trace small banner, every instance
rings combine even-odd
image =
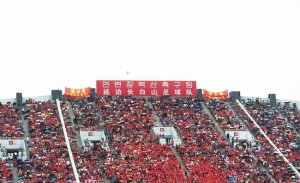
[[[64,95],[65,97],[74,98],[84,98],[90,96],[90,87],[78,89],[68,88],[66,86]]]
[[[228,97],[228,90],[225,90],[221,92],[211,92],[204,89],[203,92],[203,96],[205,100],[210,100],[215,99],[226,100]]]

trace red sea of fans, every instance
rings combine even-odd
[[[276,152],[251,121],[236,103],[213,100],[202,102],[194,98],[176,97],[160,98],[111,97],[100,97],[96,99],[70,99],[62,101],[61,108],[76,168],[81,182],[138,182],[178,183],[187,182],[219,183],[229,182],[229,177],[236,177],[239,182],[271,182],[271,177],[280,182],[295,182],[295,175],[288,165]],[[55,101],[41,102],[30,99],[20,108],[14,104],[9,103],[0,105],[0,138],[24,138],[26,134],[23,123],[27,122],[29,136],[25,138],[28,142],[29,157],[25,160],[18,159],[16,166],[12,165],[8,159],[2,158],[0,162],[0,181],[13,181],[11,166],[17,168],[18,181],[26,183],[33,182],[74,182],[75,178],[58,113],[58,109]],[[244,104],[249,112],[279,149],[283,152],[295,167],[299,167],[300,159],[299,147],[300,141],[299,131],[300,127],[300,114],[297,108],[289,103],[274,107],[264,102],[254,101],[243,101]],[[239,148],[233,147],[229,140],[224,135],[224,129],[249,129],[260,145],[256,148]],[[175,146],[171,143],[160,145],[159,140],[160,136],[155,136],[151,127],[161,124],[175,127],[181,138],[183,143]],[[96,143],[80,140],[79,131],[84,129],[90,131],[104,130],[106,138]],[[3,158],[5,153],[1,151]]]

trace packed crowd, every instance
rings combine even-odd
[[[21,112],[16,104],[8,102],[9,103],[4,104],[0,103],[0,138],[6,139],[10,139],[23,138],[24,136],[24,132],[22,127]],[[4,181],[11,182],[13,179],[13,175],[11,169],[12,162],[4,161],[10,159],[9,154],[6,154],[0,142],[0,182],[6,182]]]
[[[250,100],[243,103],[249,113],[258,124],[261,128],[271,140],[279,149],[289,160],[295,167],[299,167],[300,160],[300,156],[299,149],[294,148],[292,146],[296,144],[296,140],[298,136],[297,132],[293,130],[292,125],[286,120],[282,117],[287,114],[283,112],[288,110],[287,106],[280,106],[272,107],[269,103],[258,101],[254,101]],[[232,105],[236,110],[240,117],[245,121],[249,128],[251,132],[257,136],[257,138],[262,145],[260,148],[255,151],[255,153],[259,160],[261,164],[265,166],[269,169],[271,174],[274,178],[280,182],[295,182],[295,175],[293,171],[283,159],[278,152],[274,150],[274,149],[263,135],[259,131],[259,130],[255,125],[246,115],[238,105],[233,103]]]
[[[298,133],[300,133],[300,112],[295,103],[287,102],[286,102],[282,105],[277,106],[278,110],[280,110],[281,113],[283,118],[287,120],[291,125],[296,131]],[[292,148],[299,148],[299,144],[300,146],[299,142],[298,144],[292,145]],[[296,139],[299,139],[299,136],[297,136]]]
[[[220,125],[222,129],[245,129],[245,128],[234,115],[233,112],[234,111],[231,111],[226,103],[227,102],[214,100],[208,100],[210,101],[205,101],[205,103],[208,107],[210,111]]]
[[[91,120],[90,116],[91,110],[86,110],[86,106],[90,106],[91,108],[96,109],[90,105],[91,103],[84,100],[75,100],[69,103],[65,101],[61,103],[62,112],[66,127],[74,160],[79,177],[80,182],[88,182],[99,183],[105,181],[105,167],[103,167],[101,162],[104,158],[106,153],[103,147],[103,144],[97,144],[92,148],[88,148],[90,144],[88,143],[81,145],[78,141],[80,140],[79,136],[79,132],[81,128],[93,130],[98,128],[96,122]],[[74,114],[74,118],[72,118],[72,111]],[[93,125],[90,125],[92,121]]]
[[[155,119],[152,115],[152,110],[148,105],[144,98],[122,97],[118,98],[112,97],[104,97],[97,100],[96,103],[97,108],[100,112],[105,122],[104,126],[108,133],[111,143],[107,158],[105,160],[107,171],[107,178],[112,182],[179,182],[184,182],[184,175],[181,170],[181,167],[170,146],[164,145],[159,145],[155,137],[151,135],[151,129],[155,123]]]
[[[64,137],[62,132],[62,128],[58,117],[58,113],[55,101],[42,102],[38,102],[30,99],[31,100],[26,101],[25,112],[25,119],[28,119],[28,124],[30,133],[29,150],[29,159],[18,163],[18,174],[19,182],[29,183],[30,182],[51,182],[64,183],[68,181],[70,182],[74,179],[71,166],[70,165],[68,154]]]
[[[3,161],[0,158],[0,182],[12,182],[13,180],[13,176],[11,168],[7,162]]]
[[[22,121],[20,117],[21,116],[21,112],[18,108],[18,106],[14,103],[8,103],[4,104],[0,103],[0,136],[1,138],[20,137],[24,137],[24,132],[22,128]]]
[[[264,172],[257,168],[256,163],[248,150],[241,150],[239,151],[234,149],[228,144],[217,130],[214,124],[208,115],[203,110],[199,101],[192,98],[170,98],[168,99],[153,99],[153,103],[157,112],[160,116],[164,123],[171,124],[177,128],[184,143],[182,146],[177,147],[178,152],[180,153],[190,174],[189,182],[228,182],[230,177],[237,177],[239,181],[251,180],[255,182],[270,182],[270,181]]]
[[[87,100],[72,100],[72,107],[75,118],[73,119],[74,125],[75,123],[76,130],[80,130],[80,128],[88,129],[93,130],[99,130],[103,129],[101,124],[102,120],[101,116],[97,113],[95,105],[95,102]]]
[[[266,170],[279,182],[295,182],[295,175],[288,165],[267,141],[252,122],[235,102],[230,103],[238,116],[234,115],[226,102],[215,100],[206,101],[202,103],[195,98],[175,97],[140,98],[130,97],[100,97],[94,101],[89,99],[62,101],[61,107],[74,159],[79,176],[81,182],[164,182],[229,182],[229,178],[236,177],[239,182],[271,182],[265,171]],[[18,160],[17,165],[19,182],[71,182],[75,180],[58,115],[55,101],[39,102],[31,99],[26,101],[23,110],[14,104],[0,104],[0,138],[24,137],[23,121],[20,115],[24,114],[24,120],[28,120],[29,132],[29,159],[24,161]],[[250,114],[274,143],[296,168],[300,166],[300,138],[299,134],[300,124],[300,113],[296,106],[289,103],[279,106],[271,107],[268,103],[256,101],[242,102]],[[254,151],[257,161],[253,156],[249,149],[236,149],[224,138],[215,125],[214,120],[219,124],[222,130],[231,129],[249,129],[257,138],[261,145]],[[153,114],[157,114],[163,125],[171,125],[175,127],[183,141],[182,145],[173,146],[169,144],[163,145],[159,144],[158,136],[153,135],[152,127],[158,123]],[[84,141],[79,142],[79,131],[84,129],[89,131],[104,130],[109,144],[109,150],[104,149],[104,141],[95,143]],[[13,176],[10,165],[7,161],[0,160],[0,180],[12,181]],[[201,105],[206,105],[214,117],[212,120]],[[182,166],[173,152],[178,152],[184,162]],[[246,125],[241,124],[238,118],[242,119]]]

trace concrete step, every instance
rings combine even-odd
[[[76,133],[76,139],[77,145],[80,149],[82,146],[83,145],[81,140],[79,131],[74,132]]]
[[[29,150],[28,145],[29,147],[28,141],[30,144],[31,139],[30,138],[30,134],[28,122],[27,118],[26,121],[24,115],[21,116],[22,122],[22,128],[24,132],[25,146],[25,154],[26,158],[29,158]]]
[[[158,126],[163,126],[162,122],[160,118],[154,108],[152,103],[151,102],[147,100],[148,107],[149,106],[152,110],[152,117],[153,115],[155,119]]]
[[[18,171],[16,167],[12,167],[11,169],[13,174],[13,183],[18,183]]]
[[[189,177],[190,176],[190,172],[186,169],[185,163],[183,161],[181,157],[175,148],[172,148],[173,152],[175,155],[181,166],[181,170],[184,176],[188,176]]]
[[[226,104],[233,113],[237,118],[242,125],[246,127],[246,128],[249,132],[249,134],[250,132],[256,141],[257,141],[257,139],[255,135],[251,133],[251,132],[248,128],[247,124],[238,116],[236,112],[230,104],[229,102],[226,102]],[[273,183],[277,183],[277,182],[273,176],[269,173],[269,169],[265,167],[261,166],[260,169],[264,171],[265,173],[266,171],[266,173],[269,178]],[[253,151],[250,149],[251,151],[250,152],[252,156],[253,156],[255,161],[258,161],[258,159]]]
[[[224,131],[216,120],[214,116],[213,116],[211,112],[208,108],[207,105],[203,102],[201,102],[202,107],[204,110],[210,117],[215,125],[217,129],[222,135],[224,139],[228,140],[226,136]]]

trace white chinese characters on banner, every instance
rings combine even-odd
[[[146,91],[144,89],[140,89],[139,93],[140,93],[141,96],[145,96],[146,95]]]
[[[157,96],[158,94],[157,90],[155,89],[151,89],[151,95],[153,96]]]
[[[179,89],[175,89],[175,95],[179,95],[177,96],[181,95],[181,90]]]
[[[106,95],[110,95],[110,90],[108,89],[103,89],[103,94]]]
[[[120,89],[116,89],[115,92],[116,95],[122,95],[122,90]]]
[[[114,81],[110,80],[98,80],[96,84],[97,88],[97,95],[100,96],[192,96],[196,98],[197,94],[196,81],[150,81],[118,80]]]
[[[133,94],[134,96],[134,91],[132,89],[128,89],[127,91],[128,95],[132,96]]]
[[[192,90],[190,89],[186,89],[186,95],[194,96],[193,95]]]

